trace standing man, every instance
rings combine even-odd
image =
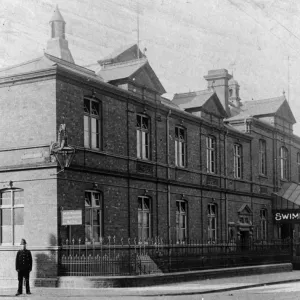
[[[30,250],[26,249],[26,240],[22,238],[21,242],[22,250],[19,250],[16,257],[16,270],[18,273],[18,290],[16,296],[18,296],[23,293],[22,292],[22,288],[23,278],[25,278],[26,286],[26,292],[27,294],[31,294],[30,290],[29,281],[29,275],[32,269],[32,256]]]

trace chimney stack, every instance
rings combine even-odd
[[[226,69],[218,69],[216,70],[210,70],[206,76],[204,76],[208,83],[208,89],[212,89],[215,91],[227,114],[230,116],[230,112],[228,100],[229,98],[229,92],[228,81],[232,78],[232,74],[231,76]]]

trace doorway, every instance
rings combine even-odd
[[[293,224],[287,223],[283,223],[281,226],[281,239],[283,239],[283,240],[288,238],[292,238],[293,236]]]

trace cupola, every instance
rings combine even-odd
[[[65,25],[66,23],[63,18],[59,10],[58,6],[56,6],[56,8],[52,17],[50,21],[51,31],[51,38],[47,43],[47,47],[45,51],[46,53],[72,63],[74,63],[74,61],[71,53],[68,47],[68,42],[65,38]]]

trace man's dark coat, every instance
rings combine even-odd
[[[30,250],[24,249],[23,250],[19,250],[16,257],[16,270],[21,271],[26,271],[30,272],[32,269],[32,256]]]

